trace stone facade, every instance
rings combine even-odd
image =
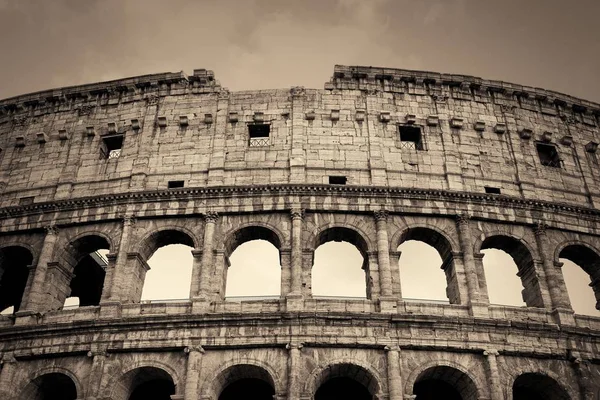
[[[600,391],[600,319],[573,314],[558,259],[569,258],[587,271],[600,308],[600,172],[596,155],[600,105],[553,92],[472,77],[390,69],[338,66],[324,90],[303,89],[230,92],[220,86],[210,71],[196,70],[193,75],[166,73],[24,95],[0,102],[0,307],[15,306],[15,314],[0,316],[0,398],[40,399],[56,388],[71,398],[126,400],[142,386],[167,381],[172,399],[218,399],[224,389],[242,380],[264,381],[278,399],[312,399],[319,388],[337,378],[350,378],[368,390],[370,398],[397,400],[413,398],[419,385],[439,381],[453,387],[463,399],[507,399],[533,393],[548,399],[594,399]],[[282,271],[280,299],[228,301],[224,297],[229,255],[244,241],[266,239],[279,250]],[[367,289],[366,300],[314,298],[311,293],[311,270],[315,248],[333,239],[353,243],[363,255]],[[397,246],[408,240],[420,240],[431,245],[441,254],[450,304],[416,303],[402,299]],[[193,247],[193,268],[189,302],[140,302],[147,261],[158,248],[175,242]],[[523,284],[524,307],[489,305],[481,249],[501,248],[514,258]],[[84,255],[109,248],[107,267],[88,275],[80,265]],[[75,292],[87,295],[86,306],[63,310],[64,299]]]

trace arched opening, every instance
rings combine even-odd
[[[329,366],[316,377],[316,390],[314,396],[314,400],[335,400],[339,399],[356,400],[370,400],[375,399],[379,391],[379,384],[373,375],[364,368],[354,364],[346,363],[342,363]]]
[[[420,227],[416,227],[405,230],[400,238],[397,250],[401,252],[399,263],[401,285],[403,298],[412,299],[440,301],[456,304],[460,303],[460,297],[455,277],[451,243],[440,233],[431,229]]]
[[[318,235],[316,243],[312,271],[312,295],[317,296],[325,296],[371,298],[372,283],[369,276],[368,247],[366,241],[358,232],[344,227],[335,227],[324,230]]]
[[[264,369],[254,365],[243,364],[230,367],[220,373],[213,383],[218,395],[218,400],[235,400],[245,398],[251,398],[254,400],[272,400],[275,393],[275,387],[274,382],[270,374]]]
[[[514,260],[509,254],[502,250],[491,248],[480,251],[484,254],[482,262],[486,280],[490,304],[494,304],[516,306],[526,306],[522,294],[523,286],[518,274],[519,270]]]
[[[486,238],[481,245],[480,251],[488,249],[496,249],[502,251],[511,257],[517,269],[517,275],[520,279],[522,288],[521,297],[526,306],[531,307],[543,307],[543,302],[532,255],[526,245],[521,241],[511,237],[502,235],[495,235]],[[493,275],[488,276],[488,272],[486,269],[486,274],[488,285],[488,293],[494,293],[494,299],[497,299],[497,291],[506,289],[492,279]],[[513,292],[508,298],[515,302],[516,293]],[[488,254],[484,253],[484,271]],[[497,258],[499,253],[489,255],[493,260],[494,256]],[[510,269],[512,265],[508,265],[504,267]],[[501,301],[507,297],[501,296]],[[502,261],[502,256],[499,260]]]
[[[140,367],[126,373],[114,387],[111,397],[116,400],[143,400],[147,399],[160,400],[170,400],[172,395],[176,392],[175,384],[171,376],[165,370],[155,367]]]
[[[600,316],[600,256],[594,251],[588,247],[583,245],[570,245],[562,249],[559,255],[559,259],[563,264],[562,270],[565,283],[573,310],[578,314]],[[594,290],[588,290],[590,286]]]
[[[281,292],[281,266],[280,253],[281,245],[279,237],[274,232],[267,228],[259,226],[249,226],[241,229],[232,234],[225,243],[226,255],[230,261],[226,273],[225,297],[231,298],[242,296],[279,296]]]
[[[413,387],[413,392],[417,400],[435,400],[439,399],[452,400],[476,400],[480,397],[475,384],[470,377],[458,369],[447,366],[436,366],[427,369],[418,376]]]
[[[64,307],[73,307],[94,306],[99,305],[104,284],[106,267],[109,265],[106,256],[109,252],[110,248],[109,242],[103,237],[96,235],[88,235],[74,241],[69,244],[69,254],[71,257],[70,264],[75,265],[73,269],[73,276],[70,282],[70,296],[63,300]]]
[[[24,247],[16,246],[11,246],[0,249],[0,311],[4,314],[11,314],[19,310],[29,274],[29,268],[33,262],[33,257],[30,251]]]
[[[553,379],[544,374],[536,373],[524,373],[517,378],[513,384],[513,400],[568,400],[570,397],[562,387]]]
[[[140,253],[144,260],[147,260],[149,270],[145,273],[141,295],[141,301],[189,299],[193,262],[192,251],[194,247],[194,241],[188,234],[177,230],[164,230],[155,233],[146,240]]]
[[[77,399],[77,392],[76,385],[70,377],[61,373],[47,373],[36,378],[27,385],[19,397],[19,399],[26,400],[73,400]]]

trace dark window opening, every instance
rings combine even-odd
[[[423,150],[422,136],[421,132],[421,128],[416,126],[408,126],[404,125],[399,127],[399,132],[401,144],[401,148],[411,149],[418,150]]]
[[[542,165],[556,168],[560,168],[560,158],[555,146],[551,144],[537,143],[536,145],[540,161]]]
[[[346,184],[347,180],[348,179],[344,176],[329,176],[329,184],[344,185]]]
[[[182,180],[178,180],[176,181],[168,181],[168,187],[169,189],[176,188],[183,188],[184,186],[184,181]]]
[[[29,196],[27,197],[23,197],[19,199],[19,205],[28,205],[33,204],[35,196]]]
[[[255,147],[270,146],[270,124],[248,124],[249,134],[249,147]]]
[[[500,188],[492,187],[485,186],[485,192],[491,194],[501,194],[501,190]]]
[[[102,145],[101,152],[102,158],[111,159],[120,157],[123,143],[123,135],[113,135],[115,136],[104,137],[102,140]]]

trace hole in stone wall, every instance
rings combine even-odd
[[[26,248],[18,246],[11,246],[0,249],[0,309],[3,315],[10,314],[19,310],[29,274],[29,267],[33,261],[33,256]]]
[[[279,250],[267,240],[252,240],[239,245],[233,252],[230,257],[230,266],[227,272],[227,276],[225,296],[230,298],[240,296],[279,296],[281,292],[281,267],[279,257]]]
[[[101,146],[101,157],[107,159],[111,159],[120,157],[122,147],[123,143],[123,135],[114,135],[110,136],[104,137],[103,136]]]
[[[36,196],[30,196],[26,197],[21,197],[19,200],[19,205],[28,205],[33,204],[35,197]]]
[[[168,187],[169,189],[176,188],[183,188],[184,186],[184,181],[182,180],[177,180],[175,181],[168,181]]]
[[[600,310],[596,309],[597,301],[592,288],[590,288],[591,284],[590,276],[581,266],[570,260],[565,258],[560,258],[559,261],[563,263],[562,271],[567,291],[573,310],[578,314],[600,317]]]
[[[419,150],[423,150],[422,136],[421,132],[421,128],[417,126],[403,125],[399,125],[399,133],[401,144],[401,148],[405,148]]]
[[[329,184],[344,185],[347,183],[347,178],[344,176],[329,176]]]
[[[249,140],[249,146],[253,147],[270,146],[270,124],[258,124],[254,123],[248,125]]]
[[[150,268],[145,277],[141,298],[142,301],[159,300],[176,300],[189,298],[192,272],[193,257],[191,252],[193,248],[190,246],[182,244],[167,244],[157,249],[147,261]]]
[[[72,266],[73,277],[69,284],[69,290],[64,294],[69,296],[65,299],[58,299],[61,301],[63,308],[75,308],[81,306],[94,306],[99,305],[103,289],[105,277],[105,271],[108,265],[107,255],[109,252],[109,244],[105,238],[95,235],[90,235],[78,239],[70,243],[69,250],[69,254],[64,261],[65,265]]]
[[[489,300],[491,304],[507,305],[514,306],[526,306],[521,293],[523,286],[519,277],[517,276],[518,268],[514,260],[509,254],[502,250],[489,248],[481,251],[485,255],[482,261],[487,285]]]
[[[406,299],[418,299],[448,302],[448,298],[446,292],[447,283],[445,275],[441,268],[443,262],[441,256],[435,248],[423,242],[415,240],[407,240],[400,245],[397,249],[401,254],[399,262],[400,278],[402,293],[402,297]]]
[[[558,152],[555,145],[550,144],[540,143],[536,143],[536,146],[540,162],[543,166],[547,166],[556,168],[560,168],[560,160]]]
[[[485,189],[485,193],[494,194],[501,194],[501,189],[496,187],[492,187],[486,186],[483,188]]]
[[[328,242],[321,245],[315,250],[314,257],[314,264],[312,270],[312,292],[314,296],[326,296],[367,298],[365,270],[362,268],[365,264],[363,255],[355,245],[345,241]]]

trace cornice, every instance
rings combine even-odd
[[[86,209],[92,207],[137,204],[137,203],[182,200],[212,199],[238,197],[268,196],[279,195],[308,196],[341,195],[349,197],[357,197],[378,198],[381,205],[383,199],[399,199],[449,201],[461,204],[482,205],[546,212],[573,214],[595,218],[600,216],[600,210],[588,207],[577,206],[572,204],[525,199],[510,196],[440,190],[371,186],[341,186],[302,184],[269,184],[267,185],[237,186],[221,186],[143,191],[92,196],[0,208],[0,219],[27,216],[55,212]]]

